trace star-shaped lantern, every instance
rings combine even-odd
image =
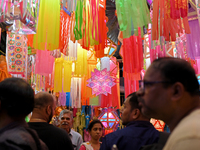
[[[117,83],[115,83],[113,78],[110,75],[110,71],[107,71],[107,68],[104,69],[100,71],[96,69],[94,69],[94,72],[91,72],[91,78],[86,81],[90,83],[87,84],[88,87],[92,88],[92,95],[94,95],[95,93],[96,96],[102,94],[106,95],[107,97],[107,93],[111,94],[111,88]]]

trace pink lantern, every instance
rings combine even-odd
[[[104,69],[100,71],[96,69],[94,69],[94,72],[91,72],[91,78],[90,78],[86,81],[90,83],[87,84],[88,87],[92,88],[92,95],[96,94],[96,96],[102,94],[106,95],[107,97],[107,93],[111,94],[111,89],[116,83],[114,81],[114,77],[113,79],[110,75],[110,71],[107,71],[107,68]]]

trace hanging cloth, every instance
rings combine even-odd
[[[6,58],[8,63],[8,71],[10,74],[14,74],[19,75],[26,78],[27,64],[27,54],[28,48],[26,43],[27,41],[27,39],[25,35],[16,34],[9,32],[8,31],[7,36]]]

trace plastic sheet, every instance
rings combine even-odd
[[[0,22],[5,22],[13,25],[10,27],[9,27],[8,31],[19,34],[34,34],[36,33],[38,14],[39,16],[39,7],[40,1],[38,0],[0,0]]]

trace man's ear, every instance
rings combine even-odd
[[[46,112],[49,116],[50,115],[52,110],[51,105],[48,105],[46,108]]]
[[[176,82],[176,83],[172,85],[171,90],[172,98],[171,96],[172,101],[176,101],[182,98],[184,93],[185,89],[182,83],[178,82]]]
[[[135,121],[140,115],[140,110],[138,108],[134,108],[136,109],[133,109],[132,113],[134,114],[132,116],[133,118]]]

